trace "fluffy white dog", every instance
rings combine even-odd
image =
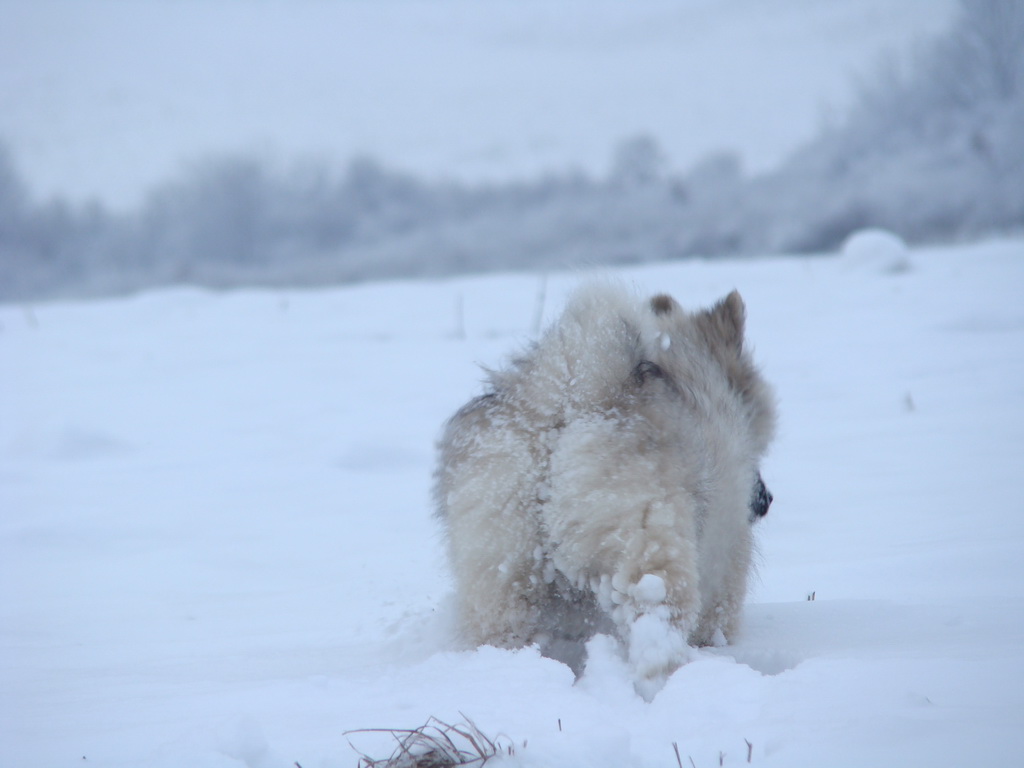
[[[771,497],[760,478],[759,464],[774,433],[775,400],[744,347],[745,304],[735,291],[707,311],[687,312],[667,294],[643,300],[620,286],[594,282],[575,292],[561,317],[530,350],[503,370],[488,373],[492,391],[469,402],[450,419],[441,440],[435,491],[438,515],[445,525],[456,586],[460,629],[474,643],[513,648],[538,643],[543,652],[582,670],[584,641],[597,632],[611,632],[621,639],[639,691],[649,698],[688,656],[689,645],[723,644],[734,636],[745,595],[752,556],[752,523],[767,512]]]

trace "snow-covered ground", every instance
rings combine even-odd
[[[356,764],[346,729],[420,726],[431,715],[453,723],[464,715],[517,752],[501,764],[527,766],[676,767],[675,742],[685,766],[735,765],[756,766],[1011,766],[1024,754],[1024,515],[1020,491],[1024,434],[1024,240],[898,253],[879,237],[843,256],[664,265],[613,273],[647,291],[670,291],[688,306],[704,305],[737,286],[749,305],[749,339],[780,397],[781,432],[763,472],[776,501],[760,527],[762,560],[738,644],[707,652],[677,672],[650,705],[635,695],[627,671],[608,644],[596,643],[583,679],[535,652],[461,649],[451,639],[451,588],[429,502],[434,440],[445,417],[481,387],[478,363],[494,365],[534,335],[543,284],[539,276],[522,275],[289,292],[168,290],[108,301],[0,308],[0,766],[332,767]],[[548,277],[543,314],[550,321],[580,274]],[[355,746],[382,758],[392,749],[386,734],[355,734]]]
[[[506,180],[574,166],[603,173],[615,143],[638,133],[655,137],[676,167],[684,170],[711,151],[735,150],[753,171],[773,166],[849,104],[855,77],[871,71],[882,52],[905,53],[914,42],[937,34],[951,22],[954,0],[449,0],[186,0],[182,2],[106,0],[0,0],[0,134],[37,195],[63,194],[76,201],[95,196],[118,209],[133,208],[145,191],[209,155],[239,152],[284,162],[308,155],[341,163],[357,153],[371,153],[389,164],[429,178]]]
[[[299,291],[159,291],[113,301],[0,306],[0,766],[351,767],[361,750],[383,758],[392,747],[387,734],[344,734],[359,728],[413,728],[434,716],[453,723],[465,716],[517,753],[505,765],[623,768],[757,764],[784,766],[1016,766],[1024,753],[1024,514],[1019,491],[1024,440],[1024,239],[901,254],[876,237],[840,256],[665,265],[614,272],[646,291],[670,291],[688,306],[704,305],[738,286],[749,305],[749,336],[781,400],[781,431],[764,473],[776,502],[760,526],[762,561],[737,645],[700,653],[646,704],[610,644],[596,641],[583,679],[536,653],[460,648],[451,633],[451,587],[429,501],[434,442],[444,418],[481,387],[478,364],[493,365],[536,335],[540,314],[550,321],[582,274],[518,275]],[[734,149],[754,171],[772,167],[850,102],[852,77],[870,70],[879,53],[940,32],[950,20],[954,0],[488,0],[91,2],[0,0],[0,138],[36,196],[97,197],[118,210],[135,206],[146,190],[207,155],[243,151],[276,162],[309,155],[340,162],[361,151],[423,176],[505,180],[572,166],[603,172],[615,142],[634,134],[650,134],[682,169],[714,150]]]

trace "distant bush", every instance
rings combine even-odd
[[[782,169],[752,183],[742,196],[745,211],[737,225],[748,237],[746,248],[793,251],[818,251],[837,247],[851,231],[867,226],[890,228],[909,242],[957,239],[1024,227],[1024,4],[1017,0],[961,0],[959,16],[951,31],[925,48],[904,68],[889,60],[861,88],[859,97],[845,122],[804,147]]]
[[[477,185],[424,181],[363,156],[338,169],[309,163],[280,171],[247,157],[216,158],[153,190],[136,213],[115,216],[99,206],[33,201],[8,152],[0,144],[0,301],[103,294],[176,283],[224,287],[242,285],[301,285],[498,270],[545,269],[773,252],[817,252],[835,249],[855,230],[871,226],[892,230],[910,244],[1024,230],[1024,4],[1018,0],[962,0],[955,26],[902,66],[891,60],[864,82],[847,119],[805,146],[778,170],[748,179],[735,155],[710,156],[685,174],[673,173],[657,141],[643,135],[625,140],[615,150],[606,178],[570,173],[505,184]]]
[[[0,154],[0,300],[121,292],[154,285],[185,283],[221,287],[240,285],[297,285],[494,270],[551,268],[662,259],[676,256],[670,234],[681,207],[664,178],[652,176],[660,148],[649,138],[625,143],[621,161],[609,179],[596,180],[581,174],[551,175],[527,182],[486,185],[430,183],[385,167],[370,158],[355,158],[342,170],[302,164],[280,172],[248,157],[218,158],[197,166],[188,175],[153,190],[136,213],[116,217],[98,206],[74,208],[63,202],[33,205],[7,154]]]

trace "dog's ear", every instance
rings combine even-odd
[[[674,313],[680,307],[672,297],[667,294],[658,294],[650,299],[650,306],[655,315],[666,315]]]
[[[699,326],[708,340],[713,345],[720,344],[738,351],[742,346],[743,341],[746,312],[744,303],[738,291],[733,290],[730,294],[718,302],[709,310],[699,313],[696,319]]]

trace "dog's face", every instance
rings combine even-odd
[[[749,517],[751,524],[766,515],[773,499],[758,470],[760,462],[774,433],[776,415],[773,395],[744,346],[745,306],[738,292],[734,291],[709,309],[688,314],[668,295],[654,296],[649,303],[659,325],[670,338],[661,361],[671,377],[689,393],[693,402],[700,402],[702,411],[715,414],[714,423],[722,423],[728,436],[718,438],[732,446],[724,453],[745,457],[736,467],[744,465],[754,478],[749,498]]]

